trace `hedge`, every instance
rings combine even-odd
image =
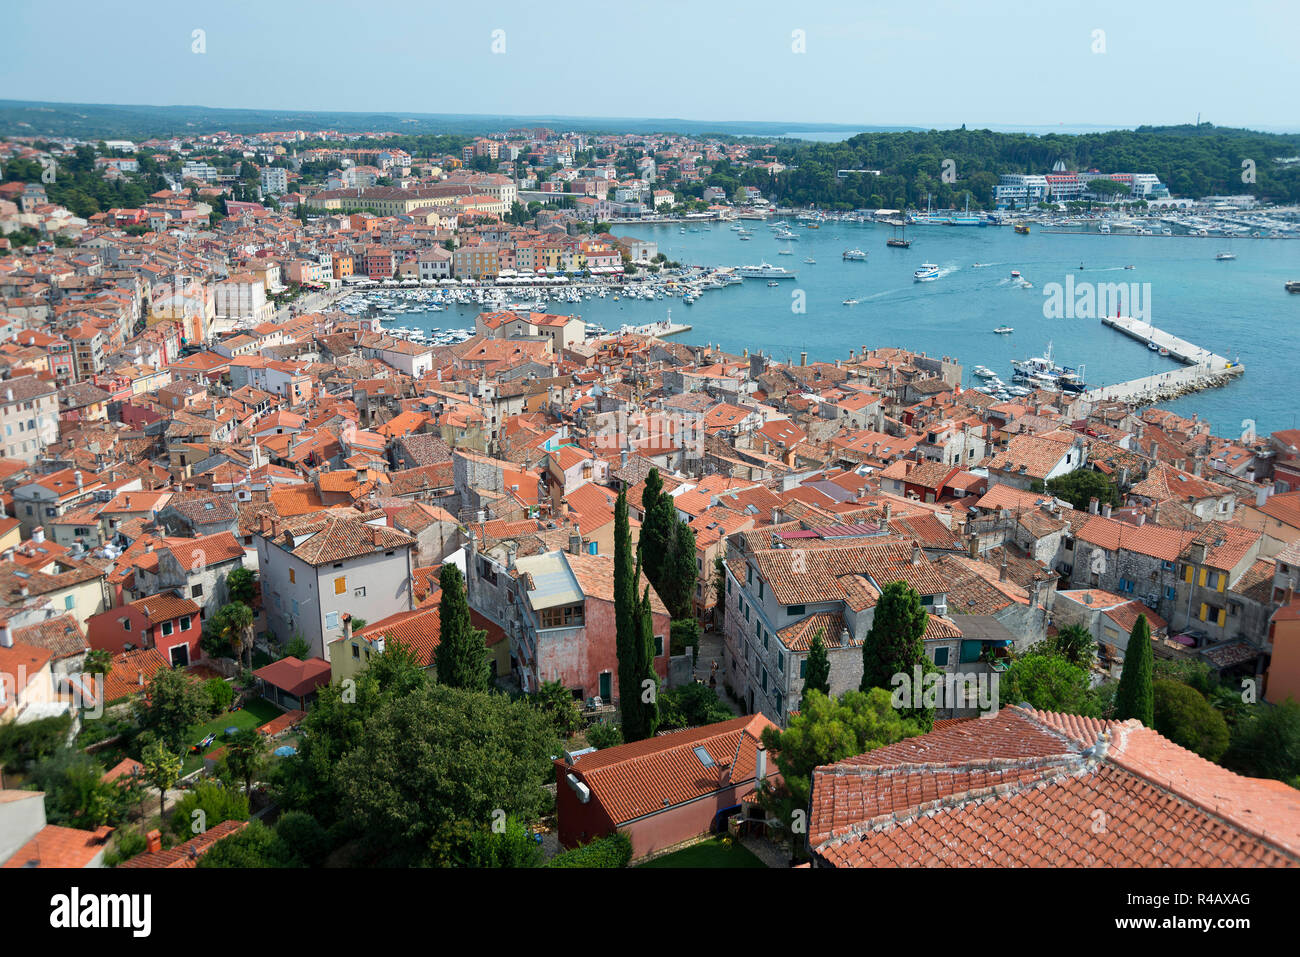
[[[632,857],[632,847],[630,839],[624,833],[616,833],[557,855],[543,866],[555,868],[620,868],[627,867]]]

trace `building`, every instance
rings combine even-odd
[[[46,446],[57,441],[59,413],[58,392],[54,384],[33,375],[26,375],[0,382],[0,455],[31,464],[41,457]]]
[[[634,861],[659,853],[724,827],[727,818],[743,805],[756,805],[756,787],[765,780],[779,785],[779,774],[769,774],[767,753],[761,742],[762,732],[773,724],[761,715],[738,718],[588,753],[580,752],[556,760],[556,807],[560,844],[568,849],[614,833],[626,833],[632,844]]]
[[[265,613],[269,630],[282,645],[300,635],[310,646],[313,656],[328,660],[329,644],[343,635],[342,614],[374,622],[414,607],[412,584],[412,550],[416,539],[387,527],[383,512],[374,515],[350,514],[326,510],[282,520],[264,516],[255,537]]]
[[[157,649],[172,667],[183,667],[200,660],[202,656],[199,644],[202,633],[199,607],[194,601],[164,593],[143,598],[93,616],[87,622],[87,639],[92,649],[108,651],[115,655],[137,649]]]
[[[288,192],[288,173],[287,169],[271,166],[262,168],[260,175],[261,187],[264,193],[272,196],[281,195]]]

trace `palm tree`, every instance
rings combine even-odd
[[[236,649],[240,661],[251,667],[254,638],[254,616],[252,610],[241,602],[233,602],[222,607],[215,618],[214,624],[216,632]]]
[[[227,767],[233,775],[243,780],[245,787],[245,793],[251,795],[251,784],[253,779],[265,769],[267,761],[267,739],[255,728],[247,728],[238,732],[227,747],[225,759]]]

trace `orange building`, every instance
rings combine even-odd
[[[1265,700],[1273,704],[1281,704],[1291,697],[1300,703],[1300,599],[1281,606],[1274,613],[1270,621],[1269,632],[1273,649],[1265,687]]]

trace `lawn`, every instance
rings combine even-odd
[[[182,774],[186,775],[201,767],[206,754],[222,745],[225,740],[224,730],[229,727],[243,729],[259,727],[282,713],[280,709],[263,699],[259,698],[250,702],[238,711],[224,713],[202,724],[192,727],[187,734],[186,741],[191,745],[196,744],[212,732],[218,736],[209,746],[198,751],[187,753],[182,768]]]
[[[742,845],[733,841],[724,844],[721,838],[715,837],[656,859],[639,866],[649,868],[761,868],[766,867],[762,861]]]

